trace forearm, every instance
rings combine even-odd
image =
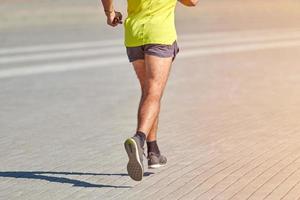
[[[107,18],[107,24],[114,27],[118,25],[118,24],[122,24],[122,14],[120,12],[116,11],[115,10],[113,4],[113,0],[101,0],[102,3],[104,8],[105,14]]]
[[[196,6],[196,5],[198,2],[198,0],[178,0],[179,2],[186,6],[193,7],[191,6]]]
[[[104,8],[105,12],[110,12],[114,11],[113,2],[113,0],[101,0]]]

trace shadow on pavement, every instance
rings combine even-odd
[[[88,187],[109,188],[131,188],[131,186],[122,186],[110,185],[98,184],[94,184],[79,180],[62,177],[55,177],[50,175],[82,175],[103,176],[128,176],[128,174],[122,173],[111,174],[107,173],[92,173],[72,172],[61,172],[41,171],[6,171],[4,172],[0,172],[0,177],[20,178],[27,179],[36,179],[45,180],[50,182],[63,183],[73,184],[73,186],[78,187]],[[144,176],[149,176],[154,173],[149,172],[144,174]]]

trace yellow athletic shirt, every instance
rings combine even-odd
[[[132,47],[139,46],[147,44],[164,44],[171,45],[177,38],[174,16],[175,8],[177,0],[127,0],[128,4],[128,8],[127,9],[128,15],[124,23],[125,31],[125,47]]]

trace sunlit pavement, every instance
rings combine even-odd
[[[300,164],[299,133],[300,71],[299,66],[300,44],[300,13],[299,4],[295,1],[277,1],[270,3],[223,1],[202,2],[204,6],[190,11],[180,6],[177,11],[178,43],[181,51],[174,63],[162,103],[158,141],[162,152],[168,157],[168,165],[158,170],[146,170],[143,182],[134,182],[126,175],[127,156],[123,148],[123,141],[134,133],[136,125],[136,113],[140,94],[137,79],[126,57],[121,33],[108,28],[93,29],[92,23],[74,28],[72,24],[68,28],[56,29],[50,24],[41,29],[13,31],[6,29],[0,33],[3,44],[0,48],[0,159],[0,199],[188,199],[239,199],[296,199],[300,197]]]

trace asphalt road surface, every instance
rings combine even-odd
[[[283,199],[287,200],[300,199],[300,151],[299,147],[300,117],[300,1],[286,0],[263,1],[213,0],[200,2],[197,8],[188,8],[178,5],[176,20],[180,52],[174,63],[162,103],[158,140],[161,150],[168,158],[168,165],[158,170],[146,170],[143,182],[133,182],[126,173],[127,156],[123,147],[123,141],[134,133],[136,126],[136,115],[139,98],[139,86],[132,67],[127,59],[123,45],[123,26],[114,29],[106,26],[100,2],[77,0],[73,2],[31,0],[27,3],[15,0],[4,1],[0,7],[0,188],[0,199],[52,200],[69,199],[202,199],[235,200],[248,199]],[[124,2],[117,4],[117,8],[123,12],[127,10]]]

